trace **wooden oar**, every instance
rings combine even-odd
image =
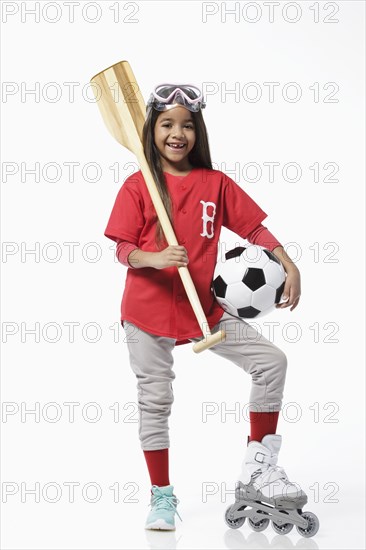
[[[169,245],[178,245],[178,243],[145,156],[142,143],[142,132],[146,115],[146,107],[138,85],[128,61],[121,61],[100,72],[91,78],[91,83],[96,84],[93,88],[97,103],[105,123],[112,136],[123,146],[129,149],[136,157],[167,241]],[[193,346],[193,350],[198,353],[226,339],[223,329],[212,334],[196,290],[187,267],[181,266],[178,270],[188,297],[204,337],[200,342],[196,342]]]

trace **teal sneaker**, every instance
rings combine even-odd
[[[174,488],[172,485],[162,486],[153,485],[151,489],[152,493],[150,502],[151,510],[149,514],[145,525],[145,529],[168,530],[175,530],[175,515],[176,513],[182,522],[182,520],[176,508],[179,501],[173,493]]]

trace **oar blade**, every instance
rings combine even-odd
[[[134,153],[136,153],[137,148],[141,149],[143,127],[146,115],[146,109],[143,97],[128,61],[121,61],[111,66],[92,77],[90,82],[94,84],[93,89],[100,112],[107,128],[114,138],[122,145]]]

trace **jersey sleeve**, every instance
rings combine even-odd
[[[223,221],[223,225],[245,239],[251,231],[268,216],[251,197],[233,180],[225,174],[224,177],[224,191],[223,200],[224,206]]]
[[[116,255],[119,262],[123,265],[129,268],[135,269],[135,267],[130,264],[128,260],[129,253],[138,248],[137,245],[134,244],[127,241],[123,241],[119,239],[117,241],[116,251]]]
[[[138,246],[139,237],[144,225],[143,210],[142,199],[137,190],[132,187],[126,180],[118,193],[105,230],[104,235],[116,242],[119,240],[127,241]]]
[[[271,251],[275,248],[282,245],[270,231],[266,227],[260,224],[255,228],[247,235],[247,239],[249,243],[261,246]]]

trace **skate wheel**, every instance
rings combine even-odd
[[[241,518],[232,519],[229,517],[231,513],[232,506],[230,506],[226,509],[225,514],[225,521],[228,526],[233,529],[235,529],[239,528],[244,524],[246,517],[239,517]],[[238,511],[244,510],[246,507],[245,505],[238,509]]]
[[[266,517],[258,521],[255,521],[251,518],[249,518],[249,523],[251,527],[254,531],[258,532],[262,531],[266,529],[269,523],[269,519]],[[260,514],[264,514],[264,512],[260,510],[257,511],[258,516]]]
[[[300,515],[307,520],[308,520],[309,524],[307,528],[303,528],[298,526],[296,526],[298,533],[305,537],[310,537],[314,536],[317,532],[319,528],[319,521],[316,515],[311,512],[304,512]]]
[[[274,521],[272,519],[272,526],[276,533],[284,535],[289,533],[293,528],[293,524],[292,523],[288,523],[278,524]],[[287,513],[282,510],[279,511],[285,514]]]

